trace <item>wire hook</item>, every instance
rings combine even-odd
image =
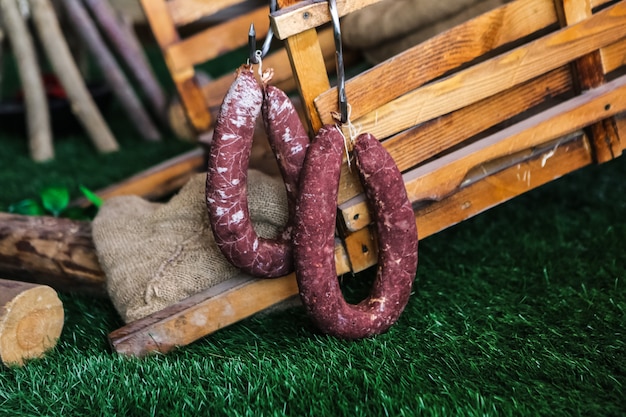
[[[337,78],[338,100],[340,115],[340,123],[345,124],[348,120],[348,104],[345,83],[346,80],[343,53],[340,23],[339,15],[337,7],[336,0],[328,0],[329,10],[333,28],[336,53],[336,66]]]
[[[251,23],[248,35],[249,59],[249,64],[258,64],[260,59],[264,58],[269,51],[274,34],[272,28],[269,28],[261,49],[257,51],[256,46],[256,33],[254,23]],[[270,13],[274,13],[277,9],[277,0],[270,0]]]

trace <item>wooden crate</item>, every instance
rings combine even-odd
[[[408,195],[413,204],[420,239],[433,234],[525,192],[589,164],[605,162],[621,155],[626,143],[623,137],[626,127],[626,1],[590,0],[516,0],[449,30],[353,77],[346,84],[353,125],[381,139],[403,173]],[[232,280],[110,334],[112,345],[116,351],[140,356],[152,351],[166,352],[244,318],[297,293],[294,274],[274,280],[242,279]],[[318,29],[331,21],[327,3],[312,0],[282,8],[271,16],[272,28],[283,41],[310,126],[315,131],[326,123],[334,123],[331,114],[337,110],[337,90],[331,87]],[[342,174],[338,206],[342,222],[339,253],[347,254],[348,262],[338,257],[338,274],[360,271],[376,263],[376,244],[370,230],[370,217],[357,179],[346,169]],[[337,0],[341,17],[378,1],[374,0]],[[195,326],[197,314],[209,318],[204,326]]]
[[[493,10],[410,49],[349,80],[346,86],[353,124],[379,138],[403,172],[408,193],[415,209],[420,238],[426,237],[513,197],[590,163],[607,161],[620,155],[626,143],[619,135],[624,133],[626,44],[626,2],[601,0],[564,1],[560,0],[517,0]],[[300,44],[315,45],[316,27],[330,21],[327,3],[306,2],[279,11],[272,16],[272,24],[278,37],[286,42],[311,123],[315,129],[326,123],[333,123],[332,113],[337,111],[337,93],[320,67],[311,64],[319,61],[314,46],[301,51]],[[353,271],[361,271],[376,262],[375,250],[363,250],[374,242],[369,230],[370,217],[356,175],[343,172],[338,203],[345,230],[344,240]],[[337,1],[341,16],[378,1]]]

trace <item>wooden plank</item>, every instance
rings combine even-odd
[[[142,7],[150,26],[155,39],[162,50],[179,41],[180,39],[173,20],[170,14],[165,0],[140,0]]]
[[[626,110],[626,75],[613,81],[556,106],[487,137],[412,170],[403,175],[409,198],[413,203],[431,201],[438,201],[455,192],[463,183],[470,171],[486,162],[535,147],[583,128],[598,121]],[[353,219],[356,215],[361,223],[370,222],[367,206],[361,195],[341,205],[342,217],[346,219]]]
[[[470,169],[485,161],[533,147],[580,129],[605,118],[626,111],[626,76],[623,76],[551,108],[490,136],[415,169],[404,175],[407,191],[412,202],[427,200],[438,200],[451,193],[460,185]]]
[[[616,128],[614,119],[608,118],[586,127],[594,153],[597,162],[602,163],[619,156],[622,150]],[[600,50],[596,50],[576,60],[572,66],[578,91],[582,91],[602,85],[605,81],[604,72]],[[556,0],[555,4],[563,26],[575,24],[583,21],[592,15],[591,0],[566,1],[562,0]]]
[[[568,68],[562,67],[550,72],[535,79],[451,113],[409,129],[382,142],[401,171],[405,171],[431,158],[496,125],[565,93],[573,90],[571,75]],[[340,184],[338,204],[342,204],[359,194],[361,190],[360,183],[345,172]],[[355,227],[361,228],[361,219]],[[354,224],[346,218],[347,224]]]
[[[582,56],[618,40],[626,36],[626,2],[621,2],[602,11],[590,18],[578,24],[570,26],[489,60],[471,67],[441,81],[427,85],[386,104],[355,121],[365,131],[369,132],[382,139],[421,123],[459,109],[502,91],[566,64]]]
[[[324,55],[321,49],[316,29],[310,29],[284,40],[284,44],[289,56],[293,74],[301,98],[305,109],[310,130],[316,132],[321,128],[322,124],[315,110],[314,101],[316,97],[326,90],[330,89],[330,82],[326,70]],[[278,6],[281,8],[290,4],[290,0],[278,0]],[[324,7],[328,7],[326,3]]]
[[[206,169],[205,162],[205,151],[201,148],[197,148],[165,161],[138,173],[120,182],[96,191],[97,195],[104,199],[125,195],[135,195],[152,200],[163,198],[177,191],[194,175]],[[72,206],[88,207],[91,203],[86,198],[82,197],[72,202]]]
[[[463,188],[451,197],[416,210],[416,218],[420,239],[430,236],[498,205],[515,197],[592,163],[593,161],[587,139],[582,135],[575,140],[563,143],[556,147],[534,155],[530,158]]]
[[[278,39],[284,40],[288,38],[318,27],[331,21],[328,5],[327,1],[311,0],[304,0],[292,6],[285,7],[287,2],[279,2],[281,9],[271,15],[271,25]],[[339,18],[382,0],[336,0]]]
[[[192,66],[183,67],[166,57],[165,61],[187,114],[189,120],[193,127],[198,131],[205,131],[209,129],[212,122],[211,115],[205,107],[203,95],[197,86],[194,76],[194,70]],[[168,9],[166,2],[162,0],[141,0],[141,3],[155,38],[164,56],[169,47],[179,42],[180,38]]]
[[[601,49],[601,53],[604,70],[605,73],[609,73],[618,69],[622,67],[626,66],[626,40],[621,40],[616,42]]]
[[[484,55],[494,49],[529,36],[557,23],[556,14],[551,0],[528,0],[511,2],[430,39],[370,69],[347,81],[346,86],[349,101],[352,107],[351,118],[355,120],[385,104],[419,87],[432,80]],[[331,114],[337,111],[337,92],[335,87],[319,95],[315,101],[316,109],[324,123],[332,122]],[[531,15],[527,10],[534,10]]]
[[[267,33],[269,26],[268,16],[269,12],[268,7],[261,7],[223,23],[206,29],[170,46],[163,51],[165,58],[172,73],[185,72],[188,68],[215,58],[224,52],[234,50],[247,44],[250,24],[254,23],[258,38],[264,37]]]
[[[442,200],[415,209],[416,223],[420,240],[432,235],[481,213],[493,207],[578,169],[591,164],[593,160],[587,138],[580,134],[559,142],[558,146],[545,147],[525,155],[520,155],[518,160],[511,159],[503,168],[473,183],[466,185],[453,194]],[[371,233],[371,228],[367,227],[345,237],[345,244],[352,263],[362,270],[375,265],[377,258],[376,245],[368,246],[366,252],[358,246],[364,242],[376,242]]]
[[[168,10],[176,26],[181,26],[198,20],[206,16],[212,15],[226,8],[245,2],[247,0],[169,0],[167,2]],[[156,0],[147,0],[151,2]]]
[[[171,306],[109,333],[109,340],[113,350],[121,354],[142,357],[152,352],[166,353],[180,346],[187,345],[198,339],[245,318],[255,313],[298,294],[298,289],[294,274],[285,277],[262,280],[242,277],[229,280]]]
[[[186,345],[218,330],[241,320],[298,294],[298,289],[294,273],[283,277],[270,279],[259,279],[248,277],[235,278],[219,284],[169,307],[127,325],[108,334],[112,349],[121,354],[141,357],[154,352],[166,353],[179,346]],[[340,243],[336,243],[335,255],[338,274],[349,273],[349,264]]]

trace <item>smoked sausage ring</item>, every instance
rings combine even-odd
[[[291,228],[299,173],[309,140],[296,112],[287,96],[276,88],[265,88],[266,97],[264,105],[264,92],[255,77],[251,67],[246,65],[241,68],[225,97],[216,120],[208,161],[206,188],[206,198],[209,220],[217,245],[229,262],[248,274],[259,277],[276,277],[285,275],[293,271],[293,261],[291,241]],[[262,107],[266,108],[263,115],[268,129],[270,144],[276,155],[286,186],[290,216],[288,223],[283,232],[273,239],[261,238],[255,231],[249,215],[247,191],[247,173],[255,126]],[[285,131],[293,133],[287,137],[290,142],[285,142]]]
[[[368,297],[356,305],[347,303],[343,297],[336,274],[334,255],[334,238],[338,189],[343,152],[343,136],[335,126],[324,126],[310,145],[301,174],[300,192],[297,202],[293,236],[295,267],[300,296],[307,312],[316,326],[325,333],[347,339],[358,339],[382,333],[395,323],[408,302],[417,267],[417,253],[418,239],[413,210],[407,196],[402,177],[392,158],[376,138],[369,134],[362,134],[356,140],[354,151],[357,167],[374,220],[379,249],[377,274]]]

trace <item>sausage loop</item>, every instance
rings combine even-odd
[[[417,267],[417,253],[418,239],[413,210],[407,196],[401,174],[392,158],[376,138],[369,134],[362,134],[357,137],[354,148],[356,164],[374,220],[379,249],[377,273],[368,297],[356,305],[347,303],[343,297],[336,274],[334,258],[334,237],[336,217],[336,206],[343,149],[341,132],[334,126],[324,126],[310,145],[301,175],[300,193],[297,202],[293,238],[296,275],[302,302],[315,325],[325,333],[342,338],[357,339],[372,336],[386,331],[395,323],[408,302]]]

